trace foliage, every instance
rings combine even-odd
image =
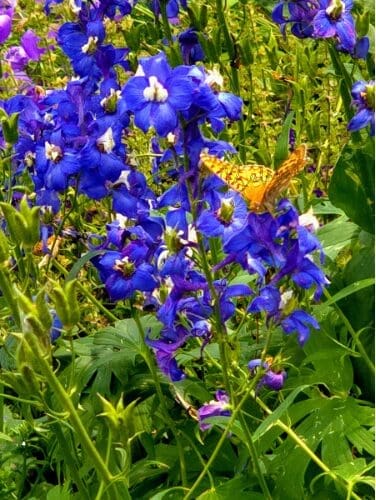
[[[316,1],[152,1],[0,1],[0,40],[3,57],[0,111],[1,192],[0,271],[0,499],[230,499],[373,498],[374,302],[373,298],[374,226],[374,34],[372,2],[324,0]],[[203,153],[216,168],[206,172],[200,157]],[[306,143],[308,158],[298,161],[292,151],[304,151]],[[239,175],[242,164],[254,164]]]

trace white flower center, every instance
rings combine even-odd
[[[45,145],[45,154],[47,159],[52,161],[56,163],[57,162],[61,159],[63,155],[60,147],[56,145],[48,143],[46,140]]]
[[[88,41],[87,43],[83,45],[81,49],[82,53],[87,53],[91,54],[95,51],[97,47],[98,37],[95,37],[89,36]]]
[[[115,140],[114,142],[112,129],[113,128],[109,127],[102,136],[97,139],[96,143],[98,148],[101,152],[108,153],[112,152],[113,149],[115,145]]]
[[[223,78],[217,69],[212,69],[214,70],[207,70],[207,75],[205,79],[205,83],[211,87],[219,88],[219,89],[223,88],[224,81]]]
[[[340,0],[332,0],[330,4],[327,8],[326,10],[326,14],[331,18],[335,20],[339,19],[342,14],[345,10],[346,8],[345,3]]]
[[[158,80],[154,75],[149,78],[149,86],[145,88],[143,94],[146,100],[151,101],[159,102],[161,103],[166,101],[168,97],[168,92]]]

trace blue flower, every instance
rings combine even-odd
[[[313,20],[314,36],[320,38],[337,38],[342,48],[351,53],[354,49],[356,42],[356,34],[354,21],[351,12],[353,5],[353,0],[319,0],[320,8]]]
[[[198,231],[208,237],[223,237],[224,242],[234,234],[239,232],[246,222],[248,212],[246,204],[243,198],[238,193],[231,191],[209,199],[210,207],[202,210],[197,220],[196,226]]]
[[[197,32],[194,28],[190,28],[178,34],[178,39],[180,46],[181,51],[184,64],[189,65],[194,64],[198,61],[204,61],[205,57],[202,47],[199,42]]]
[[[93,260],[100,273],[101,280],[104,282],[111,299],[115,301],[130,298],[133,296],[136,291],[146,292],[150,292],[154,290],[158,283],[154,276],[154,267],[146,262],[140,261],[135,252],[130,252],[129,256],[124,249],[123,252],[111,251],[106,252],[100,259]]]
[[[263,311],[267,312],[271,316],[277,314],[281,298],[279,290],[269,284],[261,289],[259,296],[254,299],[248,308],[248,312],[255,313]]]
[[[282,0],[274,8],[271,15],[274,22],[281,25],[281,31],[285,33],[287,22],[292,24],[291,30],[293,34],[299,38],[303,38],[312,37],[313,33],[312,21],[318,10],[316,1],[310,2],[306,0]],[[284,10],[286,3],[288,10],[288,17],[285,17]]]
[[[135,124],[146,133],[150,127],[154,127],[159,135],[165,136],[176,128],[178,124],[178,112],[189,108],[192,102],[193,86],[188,78],[177,75],[175,70],[170,67],[164,53],[160,53],[152,57],[146,58],[142,58],[136,75],[128,80],[123,89],[123,95],[129,110],[135,114]]]
[[[318,322],[310,315],[306,312],[302,310],[297,310],[292,313],[282,320],[281,324],[283,329],[286,334],[297,333],[298,337],[298,341],[301,346],[305,344],[309,337],[311,328],[320,329]]]
[[[357,112],[350,121],[347,127],[349,131],[354,132],[370,124],[370,135],[375,136],[375,113],[374,109],[375,105],[375,82],[373,81],[367,82],[360,80],[353,85],[351,93],[353,98],[352,104],[357,108]]]
[[[252,374],[254,374],[257,368],[261,367],[266,370],[265,375],[262,377],[257,386],[258,391],[262,386],[266,386],[271,389],[276,391],[280,390],[283,386],[286,378],[287,378],[287,373],[283,370],[277,370],[270,368],[270,363],[266,361],[262,361],[261,359],[253,359],[248,363],[248,367]]]
[[[190,336],[189,332],[183,326],[179,326],[175,329],[169,328],[162,329],[159,339],[152,339],[147,336],[146,338],[146,342],[155,352],[158,365],[162,373],[168,377],[171,381],[176,382],[185,378],[185,374],[178,366],[175,356],[178,349],[184,345]]]
[[[198,409],[199,426],[202,431],[209,430],[212,426],[212,424],[206,423],[204,421],[209,418],[217,416],[223,416],[227,417],[231,415],[231,406],[229,401],[229,397],[226,392],[222,390],[218,390],[215,395],[215,399],[205,404]]]

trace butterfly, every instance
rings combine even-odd
[[[306,145],[301,145],[289,155],[277,171],[262,165],[248,165],[238,166],[226,161],[202,152],[200,158],[201,164],[229,185],[228,186],[242,194],[249,203],[251,210],[258,212],[272,210],[276,199],[280,193],[286,189],[292,180],[304,167],[307,161],[306,154]]]

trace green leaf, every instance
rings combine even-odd
[[[132,468],[129,477],[130,485],[131,487],[135,485],[139,484],[143,481],[152,477],[157,477],[165,473],[170,468],[166,464],[159,461],[153,460],[139,460]]]
[[[369,147],[362,149],[355,149],[347,144],[343,150],[334,170],[329,187],[329,197],[332,203],[344,210],[348,217],[362,228],[370,233],[374,233],[374,187],[375,183],[374,162],[374,156]]]
[[[344,398],[318,399],[319,404],[316,409],[307,412],[303,420],[297,418],[295,407],[299,407],[302,403],[297,403],[290,408],[288,415],[289,419],[287,423],[292,427],[294,421],[299,423],[294,430],[296,434],[312,452],[319,454],[319,446],[322,442],[322,452],[331,463],[325,463],[332,469],[343,464],[347,464],[352,457],[352,452],[348,430],[352,428],[363,428],[371,425],[367,415],[371,413],[372,409],[364,406],[352,397]],[[270,463],[269,472],[277,477],[276,488],[280,498],[288,498],[292,500],[304,498],[303,484],[306,472],[311,459],[301,446],[289,436],[274,452],[274,458]],[[370,440],[365,439],[369,446]],[[346,442],[348,447],[346,451]]]
[[[361,290],[375,285],[375,278],[368,278],[358,281],[357,281],[348,286],[344,288],[333,296],[330,299],[323,303],[323,306],[328,306],[333,304],[344,298]]]
[[[359,231],[359,227],[355,224],[349,221],[346,216],[342,216],[320,228],[317,232],[317,235],[322,245],[324,253],[331,259],[334,260],[340,251],[358,237]]]
[[[48,493],[47,492],[46,500],[69,500],[73,497],[71,497],[71,493],[67,485],[62,486],[58,485],[50,489]]]
[[[260,492],[256,491],[258,484],[257,479],[247,474],[236,476],[220,485],[216,485],[214,489],[207,490],[197,497],[200,500],[212,500],[210,499],[227,500],[237,497],[243,500],[261,500],[265,497]]]
[[[256,430],[253,435],[253,440],[255,441],[261,438],[270,428],[274,426],[277,422],[293,403],[297,395],[309,386],[303,385],[292,391],[286,399],[278,407],[273,413],[268,416]]]
[[[75,262],[67,276],[66,275],[65,281],[69,281],[74,279],[82,268],[83,268],[85,264],[96,256],[105,253],[105,250],[94,250],[96,251],[92,251],[85,254],[79,259]]]
[[[174,488],[169,488],[150,497],[149,496],[150,500],[182,500],[187,492],[187,488],[177,487],[172,487]]]
[[[281,133],[277,141],[274,157],[274,168],[276,168],[287,158],[289,150],[289,133],[294,116],[294,112],[290,111],[286,118],[284,123],[282,129]]]

